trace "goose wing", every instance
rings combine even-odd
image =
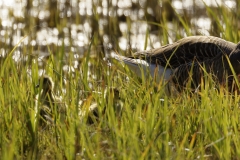
[[[215,57],[216,55],[224,53],[228,55],[230,54],[232,50],[236,47],[236,44],[217,37],[209,36],[191,36],[182,39],[172,44],[169,44],[159,48],[146,51],[138,52],[134,54],[134,57],[137,58],[145,59],[149,62],[155,64],[160,64],[158,65],[174,68],[176,68],[181,65],[184,64],[191,62],[195,60],[199,62],[201,62]]]
[[[207,61],[201,62],[195,61],[187,63],[188,64],[183,64],[176,68],[173,73],[172,77],[170,79],[171,83],[172,81],[178,89],[179,90],[183,90],[181,89],[186,88],[190,81],[190,87],[194,90],[200,85],[202,80],[204,80],[203,76],[207,73],[213,75],[213,78],[218,78],[215,80],[223,80],[223,76],[226,72],[225,68],[223,68],[227,63],[227,62],[224,57],[224,56],[219,54],[215,57],[211,59],[205,60]]]
[[[231,53],[230,55],[219,54],[214,57],[215,58],[208,59],[202,62],[193,61],[186,64],[181,65],[175,69],[171,78],[170,81],[174,83],[176,87],[180,90],[183,88],[187,87],[187,85],[190,81],[191,86],[189,86],[193,89],[196,89],[201,83],[202,80],[206,80],[202,76],[206,76],[205,72],[206,73],[208,73],[214,81],[220,84],[224,85],[228,85],[230,90],[233,89],[230,87],[232,87],[234,79],[232,71],[230,65],[232,66],[236,74],[239,75],[239,70],[234,68],[236,68],[240,65],[237,59],[230,56],[234,54],[238,55],[240,54],[240,50],[236,47]],[[239,56],[238,59],[240,58]]]

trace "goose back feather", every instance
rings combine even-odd
[[[182,39],[172,44],[170,44],[154,49],[148,51],[144,51],[138,52],[134,54],[134,58],[140,58],[145,60],[153,64],[157,64],[169,68],[176,68],[183,64],[186,64],[195,60],[199,62],[205,61],[205,60],[213,58],[217,55],[223,53],[229,55],[236,46],[236,44],[217,37],[209,36],[191,36]]]

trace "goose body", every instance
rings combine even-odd
[[[222,53],[229,55],[236,46],[236,44],[217,37],[209,36],[191,36],[179,40],[175,43],[166,45],[159,48],[154,49],[147,51],[143,51],[135,53],[133,54],[134,58],[139,58],[143,59],[152,64],[156,64],[169,68],[176,68],[181,65],[184,64],[191,62],[194,60],[201,62],[215,57],[215,56],[219,54],[224,54]]]
[[[203,79],[203,77],[205,73],[203,72],[206,72],[212,75],[213,80],[214,80],[224,86],[228,85],[228,89],[231,93],[232,92],[236,90],[239,90],[236,84],[235,80],[239,81],[240,79],[240,41],[235,47],[230,54],[219,54],[214,57],[201,62],[194,61],[186,64],[181,65],[177,68],[174,71],[172,76],[170,80],[177,88],[179,90],[186,87],[190,79],[191,83],[191,88],[193,89],[197,88]],[[234,72],[236,75],[237,80],[234,77]]]
[[[157,73],[159,78],[158,80],[162,78],[163,80],[168,81],[170,80],[175,85],[181,86],[185,87],[186,83],[190,76],[193,82],[192,86],[196,87],[200,82],[202,74],[201,67],[206,66],[207,73],[213,73],[217,78],[222,80],[225,74],[231,75],[230,68],[226,57],[228,57],[231,63],[234,64],[235,69],[238,64],[236,58],[240,58],[237,50],[239,44],[236,44],[216,37],[210,36],[190,36],[182,39],[172,44],[169,44],[156,49],[134,53],[132,57],[126,57],[113,54],[113,58],[117,59],[117,60],[122,62],[126,65],[137,75],[141,78],[141,71],[144,70],[144,76],[146,74],[145,70],[147,69],[151,76]],[[192,68],[193,70],[192,75],[189,74]],[[155,72],[157,68],[158,72]]]
[[[146,77],[149,73],[151,77],[155,78],[156,81],[159,82],[162,80],[165,81],[167,81],[170,77],[173,72],[173,69],[169,68],[167,68],[163,66],[148,62],[148,61],[140,59],[135,59],[114,54],[113,57],[119,61],[124,63],[124,64],[128,66],[129,69],[135,73],[138,77],[142,78],[142,74],[143,75]]]

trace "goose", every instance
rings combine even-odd
[[[54,89],[54,83],[51,77],[47,76],[48,75],[44,75],[39,78],[39,84],[35,87],[40,87],[41,89],[39,94],[37,96],[36,94],[35,103],[35,115],[36,119],[39,113],[40,118],[39,121],[41,125],[45,123],[53,123],[54,121],[53,117],[52,117],[54,109],[55,106],[58,113],[60,113],[60,119],[62,120],[65,118],[66,114],[66,110],[67,106],[66,105],[62,100],[62,98],[55,95],[53,91]]]
[[[47,76],[48,75],[44,75],[38,79],[40,83],[35,87],[40,87],[41,89],[40,94],[36,95],[35,102],[35,124],[37,123],[36,122],[38,114],[40,118],[38,123],[42,126],[46,124],[52,124],[54,123],[53,114],[54,109],[57,109],[55,110],[60,116],[60,122],[64,122],[66,118],[66,115],[68,106],[63,102],[62,98],[55,95],[53,91],[54,89],[54,83],[51,77]],[[90,106],[86,104],[84,100],[80,100],[78,105],[79,111],[79,116],[82,120],[85,116],[88,124],[92,124],[94,121],[98,119],[100,115],[98,111],[99,111],[99,104],[96,102],[90,103]],[[106,100],[106,102],[113,106],[114,111],[117,116],[121,115],[123,105],[120,99],[119,92],[119,90],[115,88],[109,87],[111,88],[106,88],[104,92],[104,97]],[[103,110],[104,113],[106,109],[106,105]]]
[[[182,39],[172,44],[170,44],[154,49],[146,51],[137,52],[133,54],[133,57],[127,57],[119,55],[115,53],[111,54],[113,58],[119,61],[129,68],[135,74],[139,77],[149,75],[152,77],[154,77],[156,82],[162,81],[169,84],[177,85],[178,89],[186,85],[186,80],[188,80],[190,75],[189,72],[193,64],[194,68],[192,77],[196,77],[199,79],[193,79],[194,83],[198,85],[200,75],[198,72],[202,65],[208,66],[208,72],[214,70],[213,74],[218,74],[216,78],[223,78],[223,75],[219,75],[221,71],[224,72],[223,64],[228,66],[230,66],[226,64],[226,57],[230,57],[230,62],[235,64],[234,56],[236,51],[237,44],[225,40],[217,37],[209,36],[191,36]],[[218,61],[219,64],[212,68],[211,65]],[[227,72],[230,76],[231,73],[228,68]],[[220,59],[225,59],[223,63]],[[167,83],[170,81],[172,83]]]

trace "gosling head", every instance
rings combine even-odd
[[[41,87],[41,90],[39,96],[38,96],[40,100],[43,105],[46,105],[50,107],[51,105],[51,103],[55,103],[56,99],[53,93],[54,83],[52,80],[52,78],[46,75],[43,75],[43,76],[39,78],[39,84],[35,87]]]
[[[46,124],[44,123],[52,122],[51,113],[52,115],[51,104],[52,104],[56,101],[55,100],[52,92],[54,87],[54,84],[51,78],[52,77],[46,76],[48,75],[44,75],[39,78],[39,82],[36,86],[37,88],[41,87],[41,89],[40,93],[36,96],[37,98],[35,106],[36,114],[38,111],[41,118],[40,117],[40,122],[39,122],[41,126],[44,125]]]
[[[42,87],[43,91],[48,92],[48,91],[52,91],[54,87],[54,81],[53,83],[52,78],[46,75],[43,75],[41,78],[40,76],[39,83],[36,87],[40,87],[42,83]]]
[[[116,101],[120,100],[120,94],[118,89],[116,88],[111,87],[111,89],[110,87],[108,91],[108,89],[105,90],[104,97],[107,101],[109,97],[111,100],[112,98],[113,102],[117,102]]]
[[[88,114],[87,117],[87,123],[90,124],[94,124],[94,122],[99,120],[100,115],[106,114],[105,113],[108,106],[112,108],[113,110],[113,111],[117,117],[120,117],[122,110],[122,106],[123,106],[121,101],[120,98],[119,90],[116,88],[112,88],[112,87],[110,88],[106,88],[104,92],[104,98],[106,101],[106,103],[101,113],[101,114],[99,112],[99,107],[98,103],[93,103],[89,108]],[[81,115],[84,115],[86,113],[81,113]]]

